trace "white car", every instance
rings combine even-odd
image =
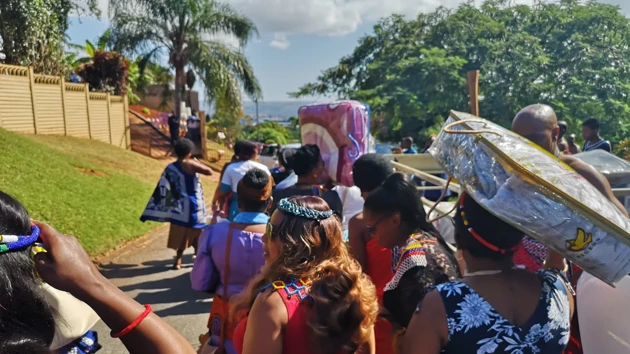
[[[268,167],[270,170],[274,168],[278,167],[278,152],[279,144],[268,144],[270,145],[265,145],[260,153],[259,162]],[[288,144],[282,146],[282,152],[288,149],[292,149],[296,150],[300,148],[302,144]]]

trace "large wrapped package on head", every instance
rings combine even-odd
[[[314,144],[319,147],[327,170],[333,181],[346,186],[353,186],[352,171],[352,166],[358,157],[368,152],[370,148],[370,134],[369,107],[365,104],[355,101],[338,101],[331,103],[317,103],[301,107],[298,114],[302,140],[302,144]]]
[[[444,127],[429,151],[435,158],[472,198],[494,215],[547,246],[559,252],[591,274],[612,285],[630,273],[630,220],[591,184],[567,165],[529,140],[490,122],[465,113],[452,112]]]

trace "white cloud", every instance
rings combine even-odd
[[[274,47],[283,50],[287,49],[290,45],[290,43],[287,38],[287,35],[284,33],[275,33],[274,35],[274,39],[268,44],[272,47]]]
[[[331,36],[342,36],[356,31],[361,24],[374,21],[379,18],[396,13],[403,14],[409,17],[415,17],[418,13],[431,11],[439,6],[454,7],[468,0],[218,0],[228,3],[254,21],[263,36],[274,35],[270,45],[277,48],[284,49],[288,48],[290,35],[309,34]],[[622,6],[625,13],[630,14],[630,0],[599,0],[603,2]],[[106,16],[108,0],[99,0]],[[516,0],[517,3],[531,4],[534,0]],[[478,4],[483,0],[475,0]]]

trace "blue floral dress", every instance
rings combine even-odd
[[[452,282],[439,285],[435,287],[441,295],[446,310],[449,335],[448,343],[441,353],[456,353],[460,354],[471,353],[481,354],[492,353],[527,354],[561,354],[569,340],[570,324],[570,310],[567,289],[564,285],[569,283],[561,272],[554,270],[542,270],[536,273],[542,282],[542,291],[538,305],[533,315],[526,325],[522,327],[513,325],[495,311],[491,305],[469,286],[461,282]]]

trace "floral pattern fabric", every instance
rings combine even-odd
[[[476,292],[466,284],[456,281],[435,286],[442,297],[446,312],[449,335],[449,342],[441,353],[474,353],[478,354],[497,353],[522,354],[561,354],[569,340],[570,320],[570,309],[567,290],[563,275],[557,271],[543,270],[536,272],[542,283],[542,290],[538,305],[527,325],[521,327],[513,325],[495,311],[491,305]]]

